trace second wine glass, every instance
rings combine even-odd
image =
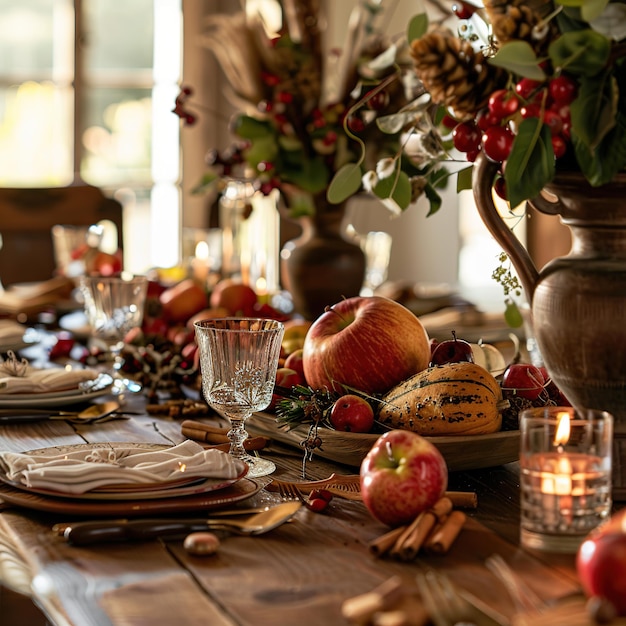
[[[253,477],[263,476],[271,473],[276,469],[274,463],[266,459],[252,456],[245,451],[244,442],[247,437],[245,422],[254,412],[264,410],[271,403],[284,328],[283,323],[273,320],[250,318],[225,318],[197,321],[194,326],[199,350],[203,394],[208,404],[229,419],[231,426],[228,436],[231,442],[230,454],[245,461],[249,466],[248,476]]]
[[[129,388],[130,381],[125,381],[119,372],[123,363],[121,354],[124,344],[125,335],[132,329],[141,325],[143,319],[148,283],[147,276],[118,277],[82,276],[79,283],[84,302],[84,308],[91,330],[92,338],[113,356],[113,374],[115,385],[115,391],[120,392],[127,390],[133,391],[141,388],[135,383]]]

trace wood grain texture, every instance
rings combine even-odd
[[[513,462],[499,467],[450,473],[449,489],[476,491],[479,503],[446,556],[421,555],[413,562],[405,563],[388,558],[376,558],[368,552],[368,543],[389,529],[372,518],[363,503],[334,498],[323,515],[301,509],[293,521],[261,537],[239,537],[222,534],[220,550],[212,557],[195,557],[184,552],[182,539],[74,548],[52,532],[52,524],[76,520],[75,516],[8,508],[0,513],[0,523],[4,538],[8,536],[37,582],[33,592],[54,626],[207,626],[255,626],[266,623],[276,626],[345,625],[340,606],[345,599],[370,591],[395,574],[411,585],[416,572],[424,567],[445,571],[454,583],[478,597],[508,621],[515,609],[504,587],[484,565],[485,558],[499,553],[544,600],[553,600],[578,589],[572,557],[530,554],[518,548],[519,520],[519,465]],[[97,425],[76,427],[60,422],[0,427],[0,449],[27,450],[51,445],[107,441],[130,441],[175,444],[183,439],[178,420],[143,415]],[[302,479],[302,449],[274,440],[262,453],[277,464],[276,478]],[[354,474],[354,467],[327,460],[316,452],[306,467],[307,479],[323,479],[333,473]],[[277,502],[278,494],[262,491],[245,503],[254,505]]]

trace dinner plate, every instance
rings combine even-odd
[[[27,492],[7,484],[0,484],[0,500],[16,506],[34,510],[60,514],[90,517],[135,517],[149,515],[172,515],[217,509],[247,499],[259,492],[264,485],[247,478],[243,478],[223,489],[179,497],[165,497],[157,499],[141,500],[92,501],[73,500],[69,498],[50,496]]]
[[[79,500],[119,501],[128,500],[146,500],[183,497],[196,494],[203,494],[224,489],[245,477],[248,472],[249,468],[245,462],[234,459],[237,465],[238,473],[236,477],[230,479],[197,477],[191,476],[174,481],[143,484],[135,484],[115,485],[94,489],[84,493],[77,494],[57,491],[49,489],[28,487],[19,482],[10,480],[0,468],[0,481],[12,487],[29,493],[38,494],[43,496]],[[102,442],[57,446],[33,450],[25,453],[35,457],[39,455],[66,453],[84,450],[105,449],[114,451],[116,447],[131,448],[147,452],[167,449],[171,447],[163,444],[122,443],[114,443]]]
[[[111,376],[107,374],[102,374],[92,381],[89,381],[89,386],[83,389],[77,387],[72,389],[47,393],[17,394],[0,394],[0,408],[36,408],[40,407],[47,408],[61,407],[86,402],[110,393],[113,384],[113,380]]]

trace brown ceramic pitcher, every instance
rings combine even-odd
[[[492,197],[492,186],[498,167],[481,155],[475,164],[473,178],[474,195],[480,216],[488,229],[512,261],[531,305],[534,334],[548,372],[574,406],[607,410],[615,416],[614,495],[626,498],[626,175],[621,175],[612,183],[594,188],[577,172],[560,172],[545,189],[556,198],[553,202],[542,196],[529,201],[530,205],[541,212],[560,216],[561,221],[569,227],[572,235],[572,248],[566,256],[555,259],[538,271],[526,250],[500,216]]]

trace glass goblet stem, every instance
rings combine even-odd
[[[231,455],[242,460],[246,460],[249,456],[244,447],[244,441],[248,438],[248,434],[245,428],[245,418],[240,419],[238,418],[228,417],[232,428],[228,431],[227,435],[231,445],[229,451]]]

